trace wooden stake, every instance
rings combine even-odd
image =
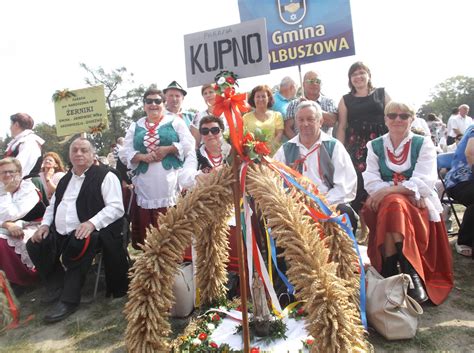
[[[250,340],[248,316],[247,301],[247,282],[245,266],[245,251],[242,239],[242,233],[240,211],[240,201],[242,197],[242,190],[240,190],[240,180],[239,171],[241,163],[239,157],[234,148],[232,149],[233,159],[232,167],[234,178],[233,189],[234,203],[234,207],[236,223],[236,229],[237,247],[239,263],[239,280],[241,300],[242,318],[244,353],[250,353]]]

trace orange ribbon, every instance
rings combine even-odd
[[[213,112],[215,116],[221,116],[223,113],[228,123],[230,133],[230,137],[232,144],[243,160],[248,160],[248,157],[244,156],[242,143],[243,139],[243,123],[241,113],[247,112],[249,109],[246,103],[246,93],[236,94],[229,93],[224,96],[216,96],[216,99]]]

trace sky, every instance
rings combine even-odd
[[[1,1],[0,9],[0,138],[9,134],[9,116],[18,112],[27,112],[38,122],[55,123],[54,107],[50,97],[58,89],[77,89],[86,87],[84,80],[86,73],[78,64],[85,63],[90,67],[102,67],[106,72],[123,66],[133,74],[135,85],[149,85],[154,83],[162,89],[175,79],[185,88],[186,82],[183,35],[233,24],[240,23],[237,0],[180,0],[166,1],[82,0],[78,3],[53,0],[23,0],[19,1]],[[356,55],[303,65],[301,71],[315,70],[320,73],[323,93],[338,102],[344,93],[348,93],[347,72],[352,62],[362,60],[371,68],[373,84],[377,87],[384,87],[392,98],[412,104],[417,108],[427,100],[433,87],[455,75],[474,76],[472,44],[473,26],[469,19],[474,10],[474,0],[351,0],[352,20]],[[259,84],[277,85],[283,77],[288,75],[299,81],[297,67],[273,70],[270,74],[239,80],[241,92],[247,91]],[[183,107],[201,110],[205,109],[199,88],[189,88]]]

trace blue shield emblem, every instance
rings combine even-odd
[[[306,0],[278,0],[278,8],[280,19],[285,23],[289,25],[293,25],[298,23],[303,20],[306,14]]]

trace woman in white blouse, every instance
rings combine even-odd
[[[429,137],[414,135],[411,131],[411,125],[415,116],[414,110],[405,104],[393,101],[385,105],[385,123],[388,128],[388,133],[373,140],[368,143],[367,169],[363,174],[365,188],[369,195],[362,212],[370,229],[368,251],[372,265],[386,277],[397,274],[399,265],[402,272],[410,275],[413,281],[414,288],[409,289],[409,294],[420,303],[429,299],[435,304],[440,304],[445,300],[453,285],[452,259],[444,222],[440,220],[441,205],[434,188],[437,178],[436,155],[435,148]]]
[[[143,100],[146,116],[131,124],[126,134],[124,146],[119,152],[120,159],[126,161],[133,174],[132,180],[136,197],[136,207],[132,214],[132,244],[136,249],[140,249],[139,244],[143,244],[146,236],[146,230],[149,225],[157,226],[157,218],[159,213],[165,213],[167,208],[175,205],[178,197],[178,171],[182,168],[184,160],[194,153],[195,141],[184,121],[173,114],[166,114],[164,109],[165,97],[161,90],[153,89],[148,89],[144,94]]]
[[[5,158],[0,161],[0,270],[5,272],[8,280],[13,284],[20,286],[26,286],[34,284],[37,279],[37,275],[34,269],[34,266],[26,250],[26,243],[39,226],[42,217],[46,208],[40,199],[39,192],[30,179],[24,180],[21,179],[22,168],[20,162],[14,158]]]

